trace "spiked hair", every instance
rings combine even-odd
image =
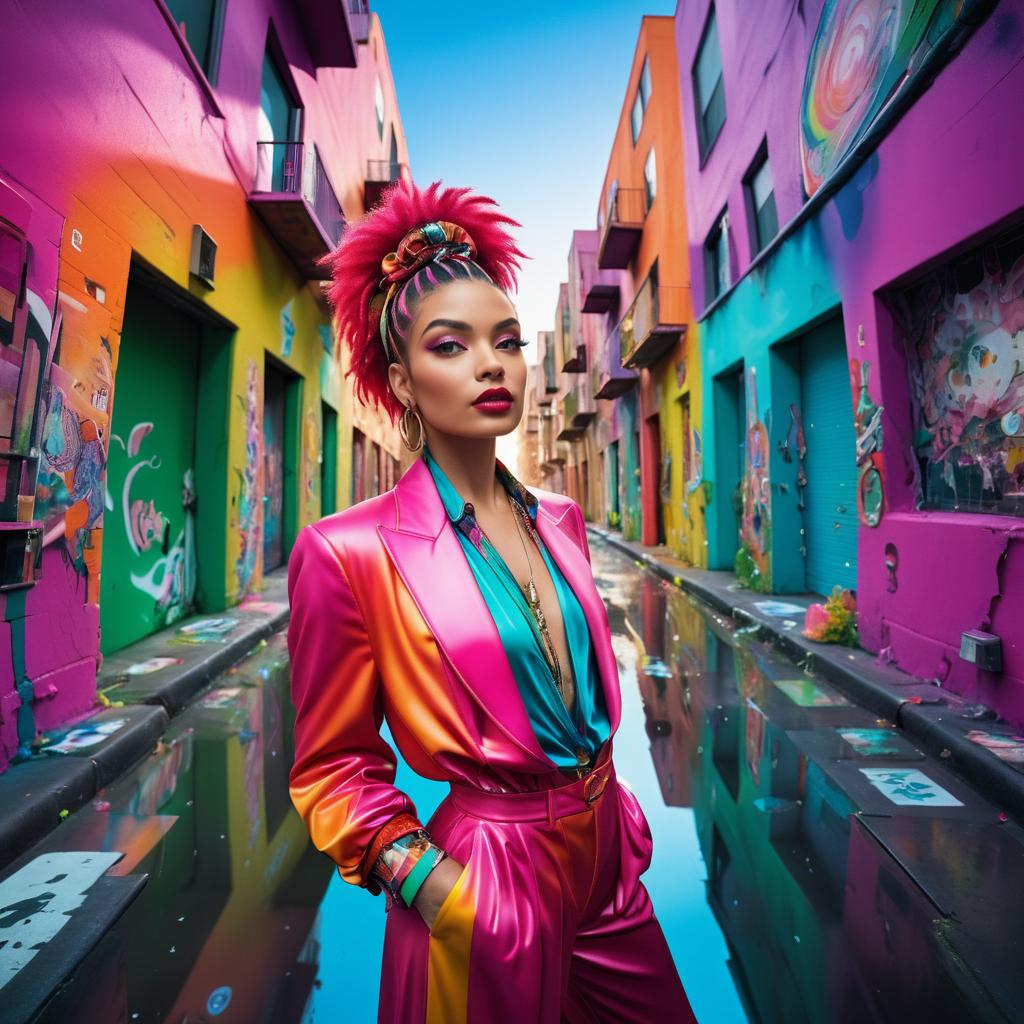
[[[463,188],[441,188],[438,180],[422,190],[410,181],[401,180],[386,189],[378,205],[346,230],[338,247],[321,260],[330,270],[333,281],[327,293],[335,313],[336,345],[347,344],[351,359],[345,376],[355,376],[355,395],[364,404],[382,405],[393,423],[403,410],[389,383],[387,367],[394,359],[384,348],[380,333],[380,318],[384,300],[382,260],[394,253],[407,233],[427,223],[445,221],[458,225],[471,237],[476,250],[474,259],[450,259],[426,264],[405,280],[388,306],[387,325],[393,351],[411,322],[416,304],[426,293],[456,278],[487,279],[505,292],[515,289],[519,260],[525,257],[505,228],[522,226],[498,210],[495,200]]]

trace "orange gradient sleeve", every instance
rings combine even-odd
[[[337,550],[313,525],[301,529],[289,560],[288,586],[291,609],[288,631],[292,699],[295,706],[295,757],[289,780],[290,798],[306,824],[314,845],[335,861],[344,880],[379,893],[380,887],[370,874],[373,864],[368,856],[380,831],[400,814],[419,824],[411,798],[395,787],[396,756],[379,734],[383,718],[379,673],[361,611]]]

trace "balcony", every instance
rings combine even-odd
[[[585,313],[606,313],[614,309],[619,302],[620,290],[616,275],[611,272],[599,270],[596,263],[596,252],[581,252],[579,256],[580,266],[582,299],[581,311]]]
[[[565,360],[562,366],[562,372],[571,373],[582,373],[587,371],[587,360],[586,347],[583,345],[577,345],[575,349],[575,354]]]
[[[601,234],[597,258],[597,267],[603,270],[626,269],[635,252],[641,236],[647,211],[646,191],[642,188],[620,188],[616,192],[607,211]]]
[[[367,0],[349,0],[349,22],[353,38],[356,43],[367,43],[369,35],[370,12]]]
[[[257,142],[257,169],[255,182],[247,200],[272,235],[308,280],[328,280],[331,272],[325,267],[317,265],[317,261],[338,245],[345,225],[342,209],[315,146],[311,143],[289,142]]]
[[[615,327],[606,340],[598,373],[598,386],[594,393],[596,399],[615,399],[630,391],[637,383],[638,378],[635,372],[622,366],[621,359],[620,325]]]
[[[636,369],[653,366],[676,345],[686,330],[689,308],[689,288],[682,286],[668,286],[654,285],[649,278],[643,284],[632,305],[620,324],[621,363],[625,367]]]
[[[348,12],[353,5],[349,0],[296,0],[295,9],[307,40],[310,54],[315,67],[357,68],[357,51],[352,24],[352,15]]]
[[[410,173],[408,165],[387,160],[368,160],[366,176],[364,183],[364,209],[368,211],[378,203],[385,189],[397,180],[410,180]]]
[[[596,414],[596,410],[591,403],[581,402],[579,394],[576,390],[570,390],[562,399],[563,425],[556,439],[560,441],[576,441],[582,439],[585,434],[587,427]]]

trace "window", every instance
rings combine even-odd
[[[753,257],[774,238],[778,231],[778,219],[773,188],[773,181],[768,159],[766,144],[763,144],[745,181],[752,227],[751,252]]]
[[[641,96],[638,90],[633,106],[631,114],[631,131],[633,144],[635,145],[639,137],[640,131],[642,126],[644,110]]]
[[[264,59],[261,82],[258,135],[256,184],[259,190],[275,192],[292,192],[297,190],[301,171],[301,155],[296,152],[295,142],[301,137],[301,109],[295,101],[289,84],[268,44]]]
[[[1019,223],[1004,234],[945,262],[919,281],[890,297],[890,305],[905,351],[911,398],[911,433],[919,470],[920,508],[1024,517],[1024,363],[1019,359],[1018,327],[1024,320],[1024,224]],[[880,507],[881,481],[879,408],[872,397],[875,369],[867,360],[860,362],[854,411],[859,449],[870,459],[860,477],[860,502]]]
[[[725,101],[720,50],[714,9],[712,7],[698,51],[693,71],[693,80],[701,158],[705,158],[718,137],[725,118]]]
[[[705,302],[710,304],[731,287],[728,233],[728,214],[726,210],[716,223],[705,244]]]
[[[223,0],[166,0],[167,6],[178,28],[208,80],[215,84],[219,65],[220,46],[223,24]]]
[[[647,58],[645,57],[631,114],[631,129],[633,145],[637,143],[642,126],[645,112],[650,98],[651,88],[649,65]]]
[[[645,188],[648,210],[655,199],[656,191],[656,174],[655,151],[652,145],[644,165],[644,176]]]
[[[374,105],[376,116],[379,139],[383,141],[384,133],[384,99],[383,90],[378,76],[375,81]]]
[[[651,92],[651,81],[648,60],[645,58],[644,64],[641,72],[639,88],[639,94],[642,98],[643,108],[645,111],[648,104]]]

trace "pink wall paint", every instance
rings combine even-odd
[[[254,347],[254,309],[277,302],[280,280],[295,276],[283,254],[274,249],[246,201],[256,170],[261,72],[268,33],[272,24],[304,107],[303,138],[315,143],[348,218],[361,215],[367,159],[385,159],[393,125],[401,163],[409,163],[384,41],[375,18],[357,68],[314,67],[295,7],[286,0],[227,2],[218,80],[212,89],[192,70],[158,0],[127,4],[104,0],[86,5],[60,0],[47,6],[15,5],[4,13],[5,56],[0,68],[5,114],[0,150],[0,193],[9,188],[24,200],[31,215],[22,226],[31,245],[28,286],[49,312],[63,314],[65,331],[50,383],[59,382],[73,408],[72,424],[97,432],[105,455],[111,410],[96,403],[99,390],[114,383],[130,258],[136,254],[239,328],[240,341]],[[0,772],[18,748],[16,671],[30,684],[35,728],[48,730],[92,707],[99,663],[98,577],[102,534],[102,475],[75,513],[60,495],[36,501],[47,535],[40,580],[29,590],[0,600]],[[192,223],[201,223],[218,244],[217,288],[208,294],[188,279]],[[384,97],[385,137],[379,138],[373,99],[378,76]],[[232,451],[244,452],[242,417],[232,415]],[[69,491],[84,478],[80,466],[72,466],[64,481]],[[77,249],[71,240],[73,226],[85,236]],[[258,345],[273,345],[270,333]]]

